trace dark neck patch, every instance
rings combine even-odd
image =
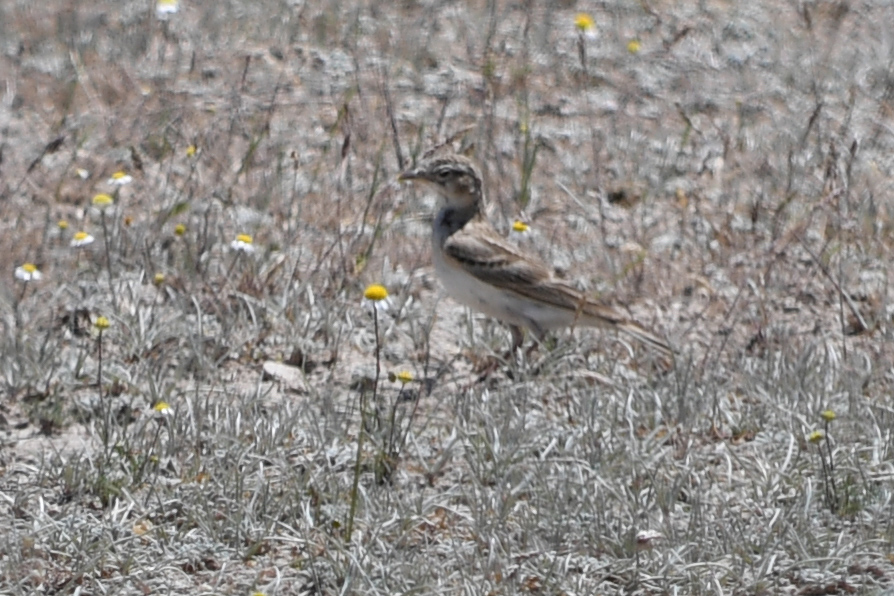
[[[447,235],[451,235],[465,226],[477,213],[477,207],[474,206],[469,208],[461,208],[445,207],[439,212],[435,222],[436,226],[444,228],[448,231]]]

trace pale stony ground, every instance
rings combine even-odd
[[[13,2],[0,4],[0,272],[0,508],[0,594],[879,594],[894,584],[891,306],[888,300],[892,240],[894,6],[887,2],[398,2],[190,2],[164,23],[148,2]],[[493,221],[505,233],[518,218],[532,227],[518,242],[548,258],[568,279],[666,334],[679,351],[673,363],[608,333],[575,329],[480,380],[475,368],[507,348],[509,332],[443,298],[430,266],[428,231],[435,200],[395,183],[396,174],[427,150],[444,142],[477,158],[486,174]],[[371,282],[390,290],[388,309],[377,313],[360,299]],[[39,266],[44,279],[24,284],[12,271],[27,261]],[[573,22],[578,11],[593,15],[596,33],[582,37]],[[103,215],[89,204],[96,193],[112,194],[116,205]],[[238,233],[254,237],[251,255],[230,248]],[[77,230],[96,236],[86,249],[68,246]],[[125,187],[107,181],[119,169],[134,177]],[[101,340],[94,323],[100,315],[111,321]]]

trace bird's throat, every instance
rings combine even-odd
[[[471,220],[480,215],[480,211],[476,205],[460,208],[446,206],[441,209],[437,215],[433,224],[436,234],[446,238],[464,227]]]

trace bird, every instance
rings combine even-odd
[[[501,236],[486,217],[483,180],[479,170],[471,159],[459,154],[445,154],[428,158],[398,176],[398,181],[418,183],[439,194],[443,202],[432,223],[432,249],[434,269],[449,295],[458,302],[507,324],[512,334],[512,353],[522,346],[524,339],[523,328],[529,330],[540,343],[547,332],[563,328],[581,326],[615,329],[668,356],[674,353],[670,345],[657,334],[608,305],[598,302],[554,275],[553,269],[538,257],[524,252]]]

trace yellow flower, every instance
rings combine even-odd
[[[24,264],[16,268],[14,273],[16,278],[26,282],[39,280],[42,278],[42,274],[33,263],[24,263]]]
[[[512,225],[512,231],[518,233],[522,234],[529,231],[529,225],[517,219]]]
[[[165,276],[164,274],[159,272],[154,275],[153,282],[154,285],[158,286],[162,285],[165,281]]]
[[[383,285],[377,284],[372,284],[367,287],[364,293],[364,297],[368,300],[375,302],[386,300],[389,296],[387,289]]]
[[[829,409],[823,411],[820,415],[825,422],[830,422],[836,419],[836,415],[834,411]]]
[[[395,376],[396,380],[403,384],[407,384],[413,380],[413,376],[411,372],[407,371],[399,371]]]
[[[101,331],[110,328],[110,321],[104,316],[98,316],[94,323],[94,327]]]
[[[382,284],[371,284],[364,290],[364,298],[361,305],[375,313],[389,311],[391,305],[387,289]]]
[[[168,415],[172,413],[172,409],[168,403],[163,401],[160,401],[153,406],[154,411],[162,415]]]
[[[590,31],[595,28],[595,23],[593,18],[589,14],[585,13],[578,13],[575,17],[574,22],[575,26],[578,30],[582,32],[586,32]]]
[[[114,202],[113,198],[107,194],[101,193],[94,196],[92,200],[93,206],[104,209],[112,205]]]
[[[186,227],[185,225],[181,223],[182,224],[177,224],[174,229],[174,231],[175,235],[180,236],[184,235],[186,231]]]
[[[186,152],[187,157],[194,157],[197,151],[197,147],[193,144],[192,144],[187,147]]]
[[[75,233],[69,245],[74,248],[79,248],[87,246],[93,243],[95,239],[93,236],[83,231],[78,231],[80,232]]]
[[[57,223],[57,227],[61,230],[66,230],[69,226],[67,220],[62,219],[64,220],[59,220]]]
[[[823,432],[819,430],[815,430],[808,435],[808,441],[812,443],[817,443],[822,440],[823,440],[824,436]]]
[[[128,175],[123,171],[118,171],[113,173],[111,177],[108,181],[108,184],[122,186],[126,185],[132,182],[133,180],[132,176]]]
[[[238,234],[235,240],[230,243],[230,246],[233,250],[245,252],[249,253],[254,251],[253,240],[252,236],[245,234]]]
[[[631,54],[635,54],[639,52],[641,48],[641,44],[638,40],[634,39],[628,42],[627,47],[627,51]]]

